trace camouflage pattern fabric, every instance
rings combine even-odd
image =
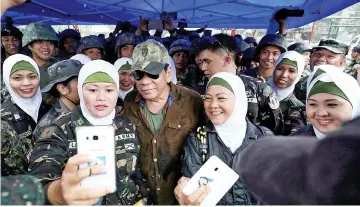
[[[42,118],[37,124],[34,130],[33,134],[33,138],[34,142],[37,140],[43,130],[43,128],[49,126],[52,122],[53,120],[62,115],[69,112],[70,110],[63,104],[61,100],[58,99],[54,105]]]
[[[307,80],[309,76],[305,76],[300,79],[300,80],[295,86],[294,92],[293,92],[296,98],[302,102],[302,103],[306,104],[306,96],[307,84]]]
[[[297,99],[296,98],[293,94],[290,94],[287,98],[281,101],[280,102],[280,106],[282,113],[284,121],[284,130],[282,134],[281,135],[287,136],[304,127],[307,125],[306,113],[305,109],[305,105]]]
[[[57,59],[53,58],[50,58],[46,64],[42,66],[39,66],[40,76],[40,87],[41,89],[45,87],[50,81],[50,78],[48,74],[47,70],[49,67],[57,62]]]
[[[258,55],[263,47],[268,46],[275,46],[279,47],[282,53],[286,52],[287,50],[287,42],[284,36],[283,36],[279,34],[266,34],[260,41],[256,48],[255,53],[257,55]]]
[[[120,58],[119,51],[121,48],[122,47],[126,45],[133,45],[135,46],[138,42],[137,38],[134,33],[123,33],[119,35],[116,38],[115,50],[116,54],[117,57]]]
[[[163,64],[168,64],[168,52],[164,45],[154,40],[150,39],[136,46],[133,52],[133,61],[132,70],[144,70],[151,62],[155,62]]]
[[[94,35],[89,35],[91,36],[88,36],[81,38],[79,48],[78,46],[77,52],[78,54],[82,53],[83,50],[93,48],[99,48],[103,53],[104,47],[104,46],[100,41],[98,37]]]
[[[303,42],[298,42],[296,43],[295,43],[291,45],[286,49],[289,51],[295,51],[301,54],[305,52],[309,52],[313,50],[312,49],[307,43]]]
[[[344,72],[350,75],[356,79],[357,79],[358,73],[355,67],[355,65],[356,65],[360,64],[360,60],[352,60],[352,62],[345,68]]]
[[[24,31],[24,35],[22,39],[22,46],[24,47],[36,40],[42,40],[53,41],[57,42],[59,40],[55,31],[50,25],[42,23],[31,23],[26,27]]]
[[[11,98],[11,96],[7,89],[7,88],[3,80],[1,80],[0,96],[0,103],[4,103],[6,101]]]
[[[75,134],[75,128],[79,126],[92,126],[82,114],[80,107],[55,119],[52,124],[45,128],[41,133],[35,143],[34,149],[31,154],[29,168],[30,173],[36,177],[45,185],[55,180],[60,179],[63,170],[66,163],[69,158],[77,153],[77,143]],[[117,190],[113,193],[105,196],[103,204],[110,205],[133,205],[142,197],[140,192],[146,192],[146,188],[141,177],[138,158],[140,150],[138,137],[135,131],[136,126],[132,124],[129,119],[117,115],[114,120],[114,125],[116,130],[114,139],[115,143],[115,150],[117,182]]]
[[[331,39],[322,39],[319,43],[319,45],[314,47],[313,46],[313,50],[320,49],[325,49],[329,50],[334,53],[339,54],[344,54],[345,56],[347,55],[349,50],[349,46],[347,44],[337,41],[339,40]]]
[[[0,204],[3,205],[44,205],[44,192],[42,187],[39,181],[35,178],[31,176],[27,175],[21,175],[19,176],[7,176],[1,177],[1,200]]]
[[[53,86],[57,84],[58,83],[65,81],[72,77],[77,76],[78,76],[80,70],[83,65],[80,61],[71,59],[67,60],[64,60],[56,63],[50,66],[47,70],[48,75],[49,79],[50,82],[40,91],[45,92],[47,92],[51,90]]]
[[[183,39],[178,39],[180,40],[177,40],[172,43],[170,47],[169,54],[172,57],[175,53],[180,52],[190,52],[191,42],[187,40]]]
[[[177,79],[177,85],[181,85],[192,89],[195,90],[196,86],[197,69],[196,69],[195,65],[189,65],[182,73],[180,78]]]
[[[305,77],[311,74],[311,72],[310,65],[306,65],[302,75],[301,74],[301,78]]]
[[[27,171],[28,162],[27,157],[28,154],[32,148],[32,143],[31,139],[24,138],[18,135],[18,134],[13,128],[10,124],[3,120],[1,123],[1,176],[16,175],[25,174]],[[2,185],[3,187],[3,182]]]

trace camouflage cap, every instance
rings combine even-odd
[[[287,43],[285,37],[279,34],[266,34],[260,41],[256,48],[256,54],[259,54],[262,48],[266,46],[276,46],[280,48],[281,53],[283,53],[287,51]]]
[[[257,44],[257,42],[255,38],[253,37],[246,37],[244,40],[245,42],[249,44],[252,43]]]
[[[334,53],[338,54],[342,54],[347,55],[349,50],[349,46],[344,43],[342,43],[334,39],[324,39],[320,41],[319,45],[313,48],[314,50],[319,49],[326,49]]]
[[[305,52],[311,52],[312,50],[312,48],[306,43],[302,42],[298,42],[296,43],[295,43],[291,45],[286,49],[289,51],[295,51],[301,54]]]
[[[101,50],[103,53],[104,47],[104,46],[100,41],[98,37],[94,35],[89,35],[91,36],[86,36],[80,39],[80,45],[77,51],[78,54],[82,53],[83,50],[93,48],[97,48]]]
[[[136,35],[134,33],[126,32],[127,33],[123,33],[117,36],[116,40],[115,51],[118,57],[119,58],[120,58],[119,51],[121,48],[122,47],[126,45],[133,45],[135,46],[137,44],[136,39]]]
[[[22,39],[22,45],[25,46],[26,46],[34,41],[39,40],[55,41],[56,42],[59,40],[55,31],[50,25],[42,23],[31,23],[26,27],[24,31],[24,35]]]
[[[133,53],[133,62],[132,69],[133,71],[137,70],[141,70],[151,74],[157,75],[158,74],[163,70],[168,63],[169,57],[169,55],[164,45],[154,40],[150,39],[136,46]]]
[[[59,46],[60,48],[64,48],[64,42],[65,38],[70,37],[75,38],[73,39],[80,40],[81,38],[81,36],[79,32],[73,29],[66,29],[62,31],[59,35]]]
[[[356,46],[351,50],[354,52],[360,53],[360,45],[358,45]]]
[[[173,56],[175,53],[183,51],[184,52],[190,52],[191,42],[187,40],[183,39],[180,39],[175,41],[171,44],[169,52],[170,56]]]
[[[72,77],[77,76],[78,76],[79,72],[83,65],[80,61],[72,59],[68,59],[68,60],[59,61],[48,68],[47,71],[49,76],[49,80],[50,82],[40,91],[45,93],[50,91],[53,87],[53,86],[57,84],[65,81]]]
[[[239,53],[245,53],[243,52],[251,46],[243,40],[242,40],[238,38],[234,38],[236,42],[236,51]]]

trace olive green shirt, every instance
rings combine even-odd
[[[155,113],[152,113],[148,108],[146,104],[144,104],[144,108],[143,112],[145,116],[149,123],[152,132],[154,135],[156,131],[159,130],[159,129],[162,124],[164,120],[164,106],[159,112]]]

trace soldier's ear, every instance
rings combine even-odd
[[[28,48],[32,53],[34,51],[32,47],[31,48],[31,43],[30,45],[29,43]]]
[[[62,95],[65,96],[69,94],[69,88],[65,86],[66,85],[59,83],[61,84],[57,84],[56,87],[57,91]]]

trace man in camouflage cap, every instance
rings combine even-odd
[[[307,43],[303,42],[298,42],[293,44],[288,47],[288,51],[295,51],[301,54],[305,61],[306,67],[305,65],[305,69],[302,75],[300,76],[303,77],[308,76],[311,72],[309,62],[310,64],[310,57],[312,50],[312,49]]]
[[[170,47],[169,54],[173,60],[175,64],[176,70],[177,83],[178,85],[182,85],[193,89],[196,87],[196,69],[194,65],[190,65],[190,52],[191,42],[187,40],[183,39],[180,39],[173,42]]]
[[[56,33],[50,25],[42,23],[31,23],[26,27],[24,31],[24,35],[22,39],[22,44],[25,48],[27,46],[31,52],[31,56],[39,67],[40,71],[40,87],[42,88],[48,83],[49,79],[46,69],[53,64],[58,61],[53,57],[55,50],[55,48],[58,42],[58,38]]]
[[[354,47],[351,54],[352,61],[351,62],[346,68],[344,71],[345,72],[350,75],[354,77],[356,79],[358,79],[358,76],[360,68],[360,45],[358,45]]]
[[[49,104],[54,105],[42,118],[37,124],[36,128],[34,130],[33,135],[34,141],[38,138],[42,131],[42,128],[49,125],[53,120],[59,116],[64,114],[74,109],[79,105],[80,101],[78,93],[77,82],[77,78],[80,70],[83,65],[80,61],[70,59],[57,62],[48,68],[48,73],[50,81],[41,91],[43,93],[47,93],[47,98],[45,101]]]
[[[281,35],[277,34],[266,34],[260,41],[256,48],[255,53],[256,58],[259,62],[259,67],[255,68],[248,69],[243,72],[243,74],[259,79],[264,82],[268,80],[272,75],[275,62],[279,56],[283,53],[287,51],[287,45],[285,37]]]
[[[137,42],[137,38],[135,34],[133,33],[123,33],[117,36],[115,50],[117,58],[127,57],[128,58],[132,58],[134,47],[135,47]]]
[[[310,70],[313,71],[315,66],[328,64],[329,65],[333,65],[339,68],[344,69],[346,62],[346,56],[348,53],[349,47],[345,44],[333,39],[324,39],[320,41],[319,45],[313,48],[313,51],[310,57]],[[295,85],[294,94],[301,102],[306,103],[306,94],[307,80],[308,76],[304,76],[306,77],[301,78],[299,82]]]
[[[77,54],[83,54],[87,56],[92,60],[96,60],[101,59],[104,57],[104,46],[100,41],[98,37],[94,35],[90,35],[82,38],[81,37],[80,44],[77,50]]]
[[[153,202],[157,205],[172,205],[177,203],[173,191],[181,174],[181,163],[180,159],[182,147],[182,144],[191,131],[199,124],[203,124],[205,117],[203,105],[200,95],[193,91],[180,86],[174,85],[171,81],[171,69],[169,66],[169,56],[165,47],[160,43],[154,40],[148,40],[135,47],[133,57],[133,64],[132,69],[137,89],[126,95],[125,102],[125,116],[129,117],[136,126],[139,137],[141,150],[140,157],[140,166],[144,179],[149,187]]]
[[[195,61],[197,65],[204,73],[207,79],[209,79],[215,74],[219,72],[228,72],[236,74],[235,56],[236,52],[236,45],[234,37],[224,34],[217,34],[211,37],[200,38],[199,41],[192,45],[192,51],[195,56]],[[252,123],[267,127],[275,133],[277,134],[282,132],[283,128],[283,122],[281,114],[279,101],[271,88],[267,85],[251,77],[243,75],[240,75],[245,87],[248,103],[247,117]],[[197,91],[204,97],[206,90],[206,85],[197,88]]]

